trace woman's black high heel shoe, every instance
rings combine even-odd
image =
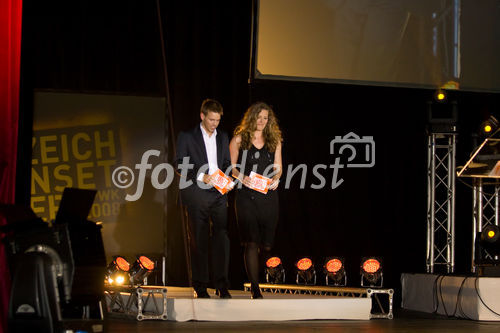
[[[251,298],[254,299],[262,299],[263,297],[260,291],[259,285],[251,284]]]

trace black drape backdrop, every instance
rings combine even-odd
[[[347,258],[349,286],[359,286],[359,260],[362,255],[379,255],[385,260],[385,286],[399,289],[399,273],[404,272],[423,272],[425,267],[426,223],[426,103],[433,95],[432,91],[415,89],[275,81],[258,81],[248,84],[251,18],[251,1],[160,1],[175,133],[192,126],[199,120],[199,107],[202,100],[208,97],[220,100],[226,110],[220,127],[231,133],[250,101],[263,100],[274,106],[284,132],[283,160],[285,168],[303,163],[309,168],[305,189],[299,189],[300,177],[296,176],[287,190],[280,184],[280,216],[274,253],[282,256],[288,269],[299,255],[312,255],[320,267],[325,256],[341,255]],[[23,80],[22,95],[25,112],[29,112],[33,89],[69,90],[78,92],[101,91],[108,93],[164,96],[165,90],[156,6],[155,1],[67,2],[43,2],[31,0],[25,1],[23,21]],[[373,136],[376,143],[376,165],[372,168],[341,169],[338,176],[345,182],[334,190],[328,188],[332,175],[331,169],[322,173],[328,186],[321,190],[310,190],[310,183],[319,183],[312,175],[312,168],[316,163],[331,164],[333,160],[329,153],[329,141],[350,132],[363,136]],[[500,99],[497,94],[457,92],[452,98],[458,100],[460,125],[458,165],[463,164],[472,148],[470,134],[479,124],[481,115],[498,109]],[[169,204],[173,213],[167,220],[167,252],[169,263],[169,285],[185,285],[187,281],[180,219],[172,192]],[[470,263],[471,191],[464,184],[457,182],[457,271],[466,272]],[[245,278],[232,203],[230,199],[231,273],[231,288],[240,288]],[[21,192],[30,193],[27,185],[19,183]],[[29,166],[25,162],[23,172],[29,178]],[[25,127],[31,127],[28,115]]]

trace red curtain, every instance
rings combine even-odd
[[[19,106],[20,55],[21,45],[22,0],[0,0],[0,203],[14,203],[15,195],[16,162]],[[0,333],[7,332],[6,322],[10,287],[9,276],[5,255],[5,249],[0,242]],[[0,225],[5,224],[4,220],[0,218]]]

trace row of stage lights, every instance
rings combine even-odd
[[[143,255],[139,255],[131,265],[123,256],[114,256],[112,262],[107,266],[105,281],[110,285],[142,285],[147,277],[155,268],[155,264],[153,260]]]
[[[115,256],[107,268],[106,275],[106,282],[110,285],[142,285],[149,274],[155,270],[155,263],[148,257],[140,255],[132,265],[122,256]],[[383,274],[381,260],[375,257],[368,257],[362,259],[360,267],[361,283],[361,287],[377,287],[381,288],[383,285]],[[330,286],[346,286],[347,278],[344,259],[339,257],[330,257],[325,260],[323,267],[323,271],[325,275],[325,285]],[[305,257],[296,261],[294,266],[296,273],[296,284],[303,285],[316,285],[317,281],[317,275],[312,259]],[[265,272],[266,276],[266,282],[273,284],[285,283],[285,271],[280,257],[272,257],[267,260]]]
[[[361,287],[370,287],[381,288],[383,285],[383,274],[381,260],[375,257],[367,257],[362,259],[360,267],[361,283]],[[326,259],[323,265],[323,272],[325,276],[325,285],[330,286],[346,286],[347,278],[344,259],[339,257],[331,257]],[[316,279],[317,275],[312,259],[305,257],[296,261],[294,265],[296,276],[296,284],[301,285],[316,285]],[[285,271],[280,257],[272,257],[267,260],[265,271],[267,283],[276,284],[285,283]]]

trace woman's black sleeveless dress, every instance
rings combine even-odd
[[[251,189],[243,185],[236,192],[236,214],[239,232],[242,243],[254,242],[270,248],[273,244],[276,227],[278,221],[279,207],[279,203],[277,190],[270,190],[265,194],[259,192]],[[274,162],[274,152],[269,152],[265,146],[259,150],[254,145],[248,150],[240,150],[238,163],[240,167],[240,172],[247,176],[253,171],[266,177],[265,170],[269,175],[273,170],[271,166]]]

